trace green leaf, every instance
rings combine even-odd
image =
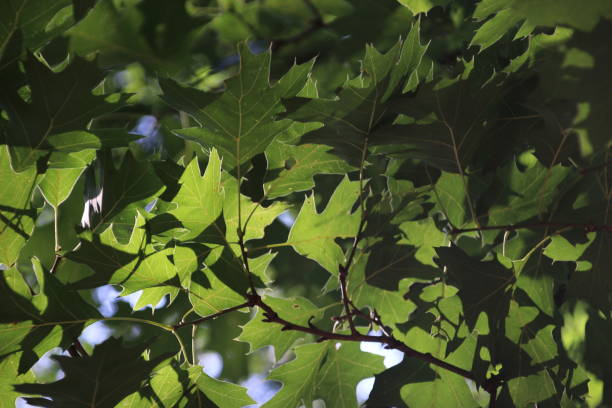
[[[122,103],[120,98],[116,97],[111,103],[105,95],[92,95],[92,90],[104,79],[105,73],[97,68],[96,64],[77,57],[62,72],[54,73],[31,54],[24,63],[26,75],[30,87],[31,101],[25,102],[11,83],[0,80],[0,101],[8,113],[9,120],[6,126],[5,143],[10,146],[11,162],[14,169],[21,171],[34,164],[38,158],[45,154],[45,149],[51,148],[48,139],[53,134],[85,129],[91,118],[116,110]]]
[[[335,275],[338,271],[338,267],[345,262],[343,251],[335,242],[335,238],[350,238],[357,234],[361,215],[359,210],[351,212],[355,202],[360,193],[360,183],[356,181],[351,182],[346,176],[338,186],[329,201],[324,211],[319,214],[316,209],[314,194],[306,198],[291,230],[287,241],[297,252],[317,262],[330,273]]]
[[[182,397],[188,382],[187,373],[180,368],[178,363],[174,358],[170,364],[166,365],[157,371],[150,381],[151,387],[155,395],[156,400],[161,402],[163,407],[170,407],[175,405]]]
[[[325,144],[333,147],[333,153],[348,160],[351,165],[359,165],[370,134],[374,133],[379,123],[385,121],[387,109],[384,103],[392,94],[396,93],[399,83],[416,70],[427,47],[420,44],[418,33],[420,27],[416,23],[405,42],[400,41],[384,55],[371,46],[367,46],[363,62],[361,75],[351,80],[346,80],[336,99],[302,99],[289,103],[290,118],[298,121],[320,122],[326,125],[302,138],[303,143]]]
[[[44,271],[38,260],[33,258],[33,267],[40,292],[34,294],[18,270],[13,268],[3,272],[0,281],[1,300],[0,318],[0,356],[8,357],[12,353],[23,352],[19,365],[19,374],[24,373],[46,352],[51,348],[59,346],[66,347],[80,335],[86,321],[100,316],[96,309],[84,301],[76,291],[68,290],[53,276]]]
[[[174,286],[166,285],[165,286],[151,287],[144,288],[138,299],[134,305],[133,310],[139,310],[147,306],[151,307],[154,312],[156,307],[162,300],[166,295],[170,295],[169,296],[168,304],[172,304],[179,292],[179,288]],[[165,264],[165,259],[163,262]],[[167,267],[167,265],[163,266]],[[132,286],[130,283],[130,287]]]
[[[545,401],[555,394],[556,391],[552,380],[546,371],[542,371],[537,374],[523,377],[514,378],[509,381],[507,385],[515,407],[527,407],[533,404],[541,401]]]
[[[291,144],[304,134],[321,127],[320,123],[294,123],[288,128],[286,136],[276,138],[268,147],[265,152],[268,163],[267,181],[264,185],[264,190],[268,199],[285,196],[294,192],[309,190],[315,186],[313,176],[319,174],[343,174],[355,169],[347,163],[329,152],[331,148],[325,145],[311,144],[306,144],[295,146]]]
[[[392,327],[395,325],[406,321],[410,313],[415,310],[415,305],[403,296],[410,283],[406,280],[398,282],[397,286],[397,290],[387,290],[369,282],[374,281],[379,277],[375,270],[366,276],[366,267],[369,262],[369,258],[373,253],[360,253],[356,255],[356,261],[349,274],[348,281],[348,287],[351,295],[351,299],[355,305],[361,309],[367,306],[379,313],[385,324]],[[383,267],[380,271],[385,271]]]
[[[426,13],[436,6],[446,6],[449,2],[449,0],[398,0],[400,3],[410,9],[410,11],[414,14],[422,13]]]
[[[95,273],[76,283],[75,286],[81,288],[88,288],[108,284],[122,285],[125,289],[125,295],[142,289],[154,287],[169,283],[176,275],[176,268],[167,258],[173,253],[172,249],[156,250],[147,244],[147,237],[144,227],[145,221],[138,211],[129,240],[126,244],[120,243],[112,229],[108,228],[99,235],[84,234],[78,251],[67,254],[67,258],[88,265]]]
[[[143,16],[138,13],[134,4],[121,4],[99,0],[91,12],[68,32],[70,40],[70,49],[79,55],[84,56],[99,53],[101,62],[106,66],[115,66],[119,64],[130,63],[136,60],[148,67],[158,72],[173,73],[183,69],[180,62],[172,58],[165,59],[157,55],[143,34],[142,20]],[[174,45],[174,49],[181,48],[177,41]]]
[[[480,406],[474,398],[465,378],[457,374],[435,367],[434,369],[437,378],[433,381],[425,382],[416,382],[410,383],[401,388],[400,393],[403,401],[408,407],[416,406],[439,407],[449,406],[466,407],[478,407]],[[458,349],[446,356],[440,351],[435,355],[456,366],[469,370],[471,367],[474,354],[476,347],[476,336],[470,336],[461,345]],[[440,341],[439,338],[435,341]]]
[[[240,261],[227,246],[216,246],[202,252],[206,268],[199,272],[195,272],[192,276],[192,281],[190,286],[189,299],[193,306],[195,312],[201,316],[205,316],[222,311],[223,309],[233,307],[244,302],[246,293],[249,288],[249,281]],[[263,276],[275,254],[268,253],[256,258],[249,259],[251,273],[256,276]]]
[[[312,402],[317,396],[317,391],[318,375],[325,358],[332,343],[326,342],[322,343],[309,344],[301,346],[295,348],[295,359],[273,370],[268,377],[269,380],[280,381],[283,385],[281,389],[273,398],[263,405],[263,408],[291,408],[303,405],[310,406]]]
[[[143,136],[129,133],[123,129],[92,129],[88,131],[79,130],[50,135],[47,140],[49,144],[54,149],[64,152],[76,152],[87,149],[113,148],[120,147],[127,147],[131,141],[136,141]]]
[[[530,256],[526,263],[522,268],[516,283],[518,287],[525,291],[534,303],[539,307],[541,311],[552,317],[556,308],[554,299],[555,279],[555,274],[562,270],[562,265],[559,261],[555,264],[548,258],[539,253]],[[557,280],[561,280],[559,276]]]
[[[324,400],[327,406],[343,408],[352,408],[357,406],[355,391],[357,384],[362,380],[384,370],[383,357],[360,351],[360,343],[352,342],[339,343],[334,346],[330,347],[324,364],[320,370],[316,396]]]
[[[431,370],[426,362],[405,357],[403,361],[399,364],[389,368],[375,376],[375,382],[366,404],[368,407],[377,408],[385,408],[391,406],[396,406],[402,408],[406,407],[400,394],[400,390],[407,384],[425,384],[435,380],[436,376],[435,372]]]
[[[529,1],[523,0],[516,0],[512,2],[512,7],[516,13],[527,18],[530,23],[535,26],[546,25],[550,26],[562,24],[568,24],[582,30],[592,30],[602,17],[612,18],[612,4],[603,0],[590,0],[581,7],[574,2],[567,0],[556,1],[546,0],[541,3],[537,8],[530,7]]]
[[[227,243],[238,243],[238,237],[239,219],[241,223],[240,227],[243,231],[243,239],[246,243],[251,240],[263,238],[265,228],[271,224],[279,215],[287,210],[291,205],[278,201],[272,203],[266,206],[259,202],[253,202],[247,196],[238,193],[238,184],[235,178],[227,175],[222,182],[225,189],[226,196],[223,207],[223,213],[226,230],[225,235],[225,239]],[[234,244],[232,248],[237,255],[240,253],[238,246]],[[240,204],[238,204],[238,197],[240,197]]]
[[[4,29],[0,33],[0,58],[13,35],[19,30],[23,36],[23,42],[26,49],[33,51],[37,49],[50,39],[69,27],[72,22],[71,18],[63,24],[53,26],[49,24],[59,12],[66,8],[70,9],[71,0],[63,0],[55,1],[49,4],[43,4],[26,0],[3,0],[0,3],[0,9],[4,10],[0,19],[0,26]]]
[[[483,83],[480,79],[479,73],[473,73],[475,61],[462,61],[463,72],[453,77],[442,76],[439,80],[430,80],[417,89],[415,95],[410,94],[393,100],[390,107],[395,112],[406,116],[402,120],[398,119],[396,124],[382,126],[372,135],[371,144],[374,153],[391,155],[395,157],[422,160],[426,163],[443,171],[461,174],[477,156],[478,148],[489,142],[493,130],[498,124],[494,121],[482,120],[486,117],[494,117],[500,109],[500,103],[511,88],[495,78]]]
[[[189,379],[196,384],[198,389],[211,401],[219,407],[239,408],[256,403],[255,401],[247,395],[247,390],[243,387],[228,382],[217,380],[204,373],[201,367],[197,366],[189,368]]]
[[[102,211],[92,224],[92,229],[99,234],[112,224],[113,233],[121,243],[127,243],[130,239],[137,214],[142,213],[145,206],[165,190],[165,186],[154,172],[151,164],[147,162],[139,162],[128,152],[122,161],[121,166],[117,169],[107,160],[103,160],[104,175],[103,180],[113,180],[113,182],[105,182],[102,201]]]
[[[448,282],[459,288],[458,294],[463,304],[463,312],[469,329],[473,330],[481,313],[486,313],[488,317],[488,326],[491,330],[499,326],[500,322],[506,314],[508,310],[510,299],[508,290],[514,281],[514,274],[495,261],[481,262],[470,257],[460,249],[454,246],[452,247],[441,247],[436,249],[441,266],[447,267]],[[478,286],[472,283],[478,281]]]
[[[22,384],[15,387],[18,392],[29,394],[39,394],[52,399],[34,398],[25,398],[29,403],[45,407],[62,407],[66,406],[83,407],[114,407],[126,396],[140,388],[143,382],[149,378],[151,370],[168,356],[159,356],[146,361],[141,355],[149,345],[146,344],[131,348],[124,348],[120,341],[111,337],[96,348],[91,356],[78,359],[65,356],[55,356],[51,357],[59,364],[65,375],[61,380],[47,384]],[[130,373],[126,376],[117,375],[120,373]]]
[[[594,373],[603,381],[604,390],[602,403],[608,404],[612,402],[612,393],[610,389],[610,380],[612,377],[612,361],[610,351],[610,344],[607,339],[612,328],[612,323],[609,319],[605,319],[598,315],[591,313],[585,329],[585,354],[584,356],[587,370]]]
[[[29,238],[34,228],[35,211],[30,206],[30,200],[36,185],[37,179],[36,168],[30,168],[22,172],[15,172],[10,165],[8,150],[5,146],[0,146],[0,179],[11,182],[0,182],[0,263],[11,267],[17,259],[21,249]]]
[[[259,308],[256,315],[246,325],[242,326],[242,332],[237,340],[248,342],[250,346],[249,352],[251,353],[267,345],[273,345],[276,359],[278,362],[285,353],[304,334],[294,331],[282,330],[282,326],[265,321],[262,311]],[[309,321],[315,322],[322,317],[322,313],[315,305],[305,298],[292,298],[284,299],[267,296],[262,300],[275,310],[281,318],[299,325],[307,325]]]
[[[269,76],[271,53],[267,52],[259,55],[252,55],[245,43],[241,43],[238,47],[240,59],[240,70],[238,75],[226,81],[226,90],[221,94],[210,94],[191,88],[185,88],[170,80],[161,80],[160,84],[164,92],[163,99],[174,108],[187,112],[196,119],[201,127],[175,130],[176,135],[198,142],[206,147],[216,147],[223,158],[223,168],[230,172],[237,166],[242,166],[258,154],[264,152],[273,139],[287,129],[292,122],[288,120],[275,120],[276,116],[285,110],[281,103],[281,97],[287,97],[293,92],[297,93],[304,85],[313,62],[294,67],[286,74],[287,78],[273,87],[269,84]]]
[[[433,259],[436,256],[435,247],[444,246],[447,242],[448,237],[441,231],[437,228],[434,221],[430,218],[420,220],[403,222],[400,226],[400,230],[405,234],[405,238],[408,243],[418,248],[413,256],[422,264],[434,266],[436,265]]]
[[[568,176],[570,172],[569,168],[558,165],[550,169],[546,168],[540,162],[536,161],[532,166],[523,171],[519,169],[516,163],[512,162],[497,171],[498,185],[503,186],[495,199],[495,204],[490,207],[488,213],[488,224],[497,226],[514,224],[546,212],[551,204],[559,197],[561,184]]]
[[[196,237],[215,221],[221,214],[224,197],[224,191],[220,184],[221,178],[221,160],[214,148],[210,154],[208,164],[205,173],[201,176],[198,160],[194,159],[187,167],[180,179],[181,187],[173,202],[177,204],[177,208],[168,212],[177,218],[190,232],[181,236],[181,240],[188,240]]]
[[[558,357],[557,346],[553,339],[553,332],[554,327],[551,325],[545,325],[535,320],[538,316],[539,312],[534,307],[520,306],[515,302],[511,302],[509,313],[506,319],[505,326],[505,336],[512,341],[513,345],[519,345],[527,354],[531,359],[531,364],[527,361],[516,363],[517,371],[519,375],[529,371],[529,367],[548,362]],[[506,370],[511,373],[511,365],[507,364]],[[519,355],[506,357],[516,359]]]
[[[602,310],[608,310],[612,300],[610,289],[612,288],[612,280],[607,272],[612,264],[612,240],[609,235],[609,232],[599,232],[594,240],[579,260],[586,261],[586,265],[580,267],[575,271],[570,274],[570,278],[568,284],[568,296],[584,300],[595,307]]]
[[[78,179],[86,168],[96,156],[94,150],[82,150],[82,151],[68,154],[71,160],[70,163],[66,163],[58,167],[53,167],[49,168],[41,180],[38,185],[45,199],[53,208],[57,209],[70,195]],[[50,158],[50,164],[58,161],[53,157],[60,153],[53,153]]]
[[[492,18],[487,21],[478,29],[471,42],[470,46],[475,45],[479,46],[481,52],[495,43],[505,34],[521,20],[521,17],[516,14],[512,9],[504,9],[499,12]]]
[[[15,352],[0,361],[0,371],[4,374],[0,378],[0,408],[14,408],[15,400],[22,395],[22,394],[14,390],[15,385],[34,382],[36,378],[33,372],[29,370],[26,374],[19,375],[19,362],[22,356],[22,352]]]

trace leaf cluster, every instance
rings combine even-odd
[[[309,407],[322,402],[328,407],[532,407],[612,406],[612,350],[607,340],[612,329],[612,170],[610,47],[612,3],[605,0],[574,1],[471,0],[316,0],[54,1],[0,0],[0,385],[0,407],[12,406],[19,397],[34,406],[53,407]],[[366,342],[403,353],[400,364],[385,367],[382,357],[363,351]],[[358,382],[375,377],[369,397],[355,393]],[[223,370],[215,375],[205,355],[220,354]],[[104,332],[106,338],[94,343],[87,334]]]

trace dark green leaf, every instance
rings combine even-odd
[[[111,338],[96,348],[91,356],[79,359],[65,356],[53,356],[54,360],[58,362],[65,375],[64,379],[48,384],[22,384],[15,387],[18,392],[29,394],[37,394],[46,396],[52,399],[32,398],[25,398],[28,402],[45,407],[64,407],[68,406],[81,407],[113,407],[131,392],[138,390],[142,383],[149,378],[150,373],[165,357],[158,357],[147,361],[141,356],[148,344],[126,349],[119,340]],[[120,373],[130,373],[126,376],[121,376]]]

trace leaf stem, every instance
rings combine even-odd
[[[197,364],[196,345],[196,341],[197,325],[193,325],[192,328],[191,337],[192,357],[192,361],[194,365]]]
[[[220,311],[216,313],[196,319],[191,321],[181,322],[173,326],[175,330],[183,327],[191,325],[196,326],[204,322],[209,320],[213,320],[222,315],[248,307],[252,307],[254,304],[252,300],[243,303]]]
[[[50,274],[54,274],[59,266],[60,263],[63,258],[59,253],[56,253],[55,256],[54,261],[49,271]]]
[[[189,360],[189,359],[185,345],[183,341],[178,333],[175,329],[170,330],[177,340],[179,344],[180,349],[183,356],[188,365],[192,365],[192,364]]]
[[[167,331],[171,332],[175,329],[173,327],[165,324],[150,320],[131,317],[104,317],[102,318],[98,318],[83,320],[85,322],[90,320],[101,321],[127,321],[144,324],[155,326]],[[61,324],[60,322],[55,324]],[[74,323],[72,322],[66,322],[69,323]]]
[[[56,254],[61,250],[61,248],[59,240],[59,209],[58,207],[54,207],[54,241],[55,243],[54,250]]]

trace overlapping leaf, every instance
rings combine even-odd
[[[102,160],[104,174],[103,179],[107,181],[103,187],[102,210],[92,224],[92,228],[98,233],[102,232],[112,224],[113,233],[121,243],[126,244],[130,239],[137,213],[142,211],[147,205],[165,190],[165,186],[155,173],[151,164],[147,162],[139,162],[128,152],[117,170],[107,157]]]
[[[268,170],[267,181],[264,185],[264,190],[267,198],[271,199],[284,196],[294,192],[305,191],[315,186],[313,176],[317,174],[343,174],[355,169],[343,160],[329,152],[330,147],[317,144],[306,144],[295,146],[291,144],[297,141],[302,135],[310,131],[318,129],[321,125],[317,123],[293,123],[283,136],[275,139],[265,151],[268,164]]]
[[[47,384],[22,384],[16,386],[16,390],[22,393],[43,395],[52,399],[29,397],[25,399],[30,403],[45,407],[62,407],[66,406],[83,407],[115,407],[124,397],[137,390],[149,376],[151,371],[167,356],[159,356],[147,361],[141,356],[148,344],[132,348],[126,348],[122,346],[121,341],[112,338],[97,347],[92,355],[81,359],[77,359],[65,356],[54,356],[53,359],[59,363],[66,376],[60,380]],[[117,375],[121,373],[129,373],[128,376]]]
[[[122,285],[128,293],[143,289],[150,288],[167,284],[176,276],[176,268],[168,258],[172,253],[171,248],[156,252],[151,246],[147,246],[147,237],[144,227],[145,221],[139,212],[132,225],[133,230],[127,244],[120,243],[110,227],[99,235],[85,234],[78,250],[67,255],[69,259],[88,265],[95,273],[76,283],[77,287],[94,287],[106,284]]]
[[[53,18],[61,11],[65,9],[70,9],[72,2],[68,0],[55,1],[50,4],[44,4],[27,0],[3,0],[0,4],[0,9],[4,10],[0,19],[0,56],[1,58],[6,46],[13,36],[19,30],[23,38],[23,42],[26,48],[30,50],[35,50],[60,33],[71,25],[73,21],[71,18],[64,19],[63,24],[58,24],[54,27],[49,25]]]
[[[470,257],[457,247],[442,247],[436,249],[441,265],[447,268],[450,283],[460,288],[458,294],[463,304],[463,312],[469,328],[473,329],[481,313],[485,312],[488,317],[488,327],[492,330],[499,327],[502,319],[507,314],[510,300],[508,289],[514,281],[513,273],[494,261],[486,262],[480,262]],[[478,285],[471,284],[478,281]]]
[[[364,57],[361,75],[351,80],[347,80],[336,99],[306,99],[290,103],[290,118],[301,121],[314,121],[323,123],[325,126],[302,137],[302,142],[328,145],[334,148],[333,152],[348,160],[350,164],[359,165],[368,139],[379,123],[388,118],[385,103],[404,82],[404,89],[410,89],[418,81],[416,72],[427,46],[421,46],[419,38],[419,25],[415,24],[405,42],[399,41],[393,48],[383,55],[372,46],[368,46]]]
[[[403,120],[392,126],[386,126],[380,129],[373,138],[372,144],[376,146],[374,152],[399,157],[423,160],[430,165],[444,171],[462,174],[467,167],[475,158],[481,143],[485,143],[499,124],[494,120],[484,120],[484,118],[493,118],[500,109],[500,104],[504,96],[511,88],[495,79],[483,83],[474,69],[474,61],[463,61],[463,72],[450,78],[444,76],[438,80],[430,80],[417,89],[415,94],[397,98],[392,105],[393,110],[406,116]]]
[[[61,72],[55,73],[30,54],[24,64],[26,76],[30,89],[30,101],[25,101],[14,87],[15,83],[8,78],[0,81],[0,103],[7,112],[9,120],[4,129],[4,142],[10,146],[11,162],[14,169],[21,171],[30,166],[50,148],[48,138],[53,134],[85,129],[89,121],[96,116],[115,110],[121,106],[121,99],[117,96],[113,97],[113,103],[105,95],[93,95],[92,90],[104,79],[105,73],[98,68],[95,63],[77,57]]]
[[[30,236],[34,227],[34,220],[36,215],[30,204],[31,197],[37,183],[37,175],[34,167],[18,173],[11,168],[8,150],[5,146],[0,146],[0,179],[4,180],[0,185],[0,263],[11,267],[17,259],[19,252]]]
[[[357,402],[354,391],[358,383],[365,378],[371,377],[374,374],[383,370],[382,357],[362,352],[358,343],[343,343],[330,348],[324,364],[321,368],[319,374],[319,380],[317,386],[317,396],[325,401],[326,405],[342,408],[351,408],[356,406]]]
[[[39,288],[39,292],[34,294],[18,270],[14,268],[3,272],[0,284],[2,306],[0,316],[0,345],[0,356],[8,357],[13,353],[21,353],[21,359],[19,363],[19,374],[24,373],[46,352],[51,348],[59,346],[66,347],[79,336],[87,319],[99,317],[99,313],[90,305],[83,300],[77,292],[68,290],[53,276],[49,276],[47,272],[43,270],[38,260],[34,259],[34,267]]]
[[[172,107],[187,112],[197,120],[201,127],[181,129],[174,131],[180,136],[197,142],[206,147],[216,147],[223,158],[223,167],[228,171],[245,164],[256,155],[263,152],[273,139],[283,133],[290,126],[291,121],[285,119],[277,120],[276,116],[284,110],[280,98],[296,95],[304,85],[314,61],[300,65],[296,65],[274,86],[270,85],[269,76],[271,53],[267,52],[254,56],[243,43],[237,48],[240,58],[240,70],[238,75],[226,81],[226,90],[220,94],[207,93],[191,88],[185,88],[170,80],[162,80],[160,84],[164,92],[163,98]]]

